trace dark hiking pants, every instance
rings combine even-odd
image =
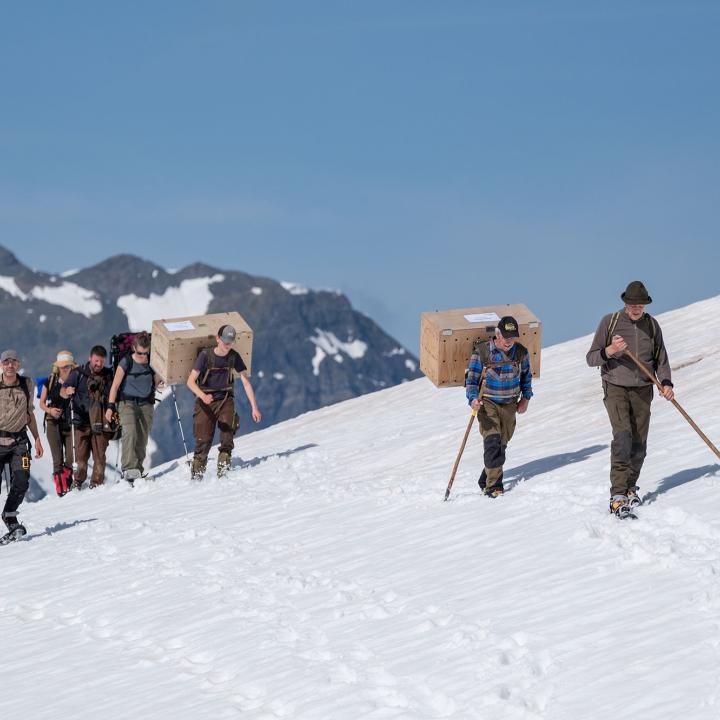
[[[505,450],[514,433],[516,424],[517,402],[513,401],[503,404],[494,402],[488,398],[484,398],[477,415],[484,446],[484,463],[486,478],[486,487],[491,488],[500,482],[502,475],[503,467],[505,460]]]
[[[9,490],[2,514],[2,517],[9,529],[17,523],[17,511],[24,498],[29,486],[30,448],[29,440],[23,438],[11,445],[0,445],[0,481],[5,472],[5,466],[9,467],[11,481]],[[22,458],[26,458],[25,463]]]
[[[205,462],[212,444],[216,426],[219,430],[220,438],[219,452],[231,453],[234,447],[233,440],[236,428],[234,423],[235,415],[234,397],[229,396],[222,400],[214,401],[208,406],[199,399],[196,400],[193,418],[193,432],[195,440],[194,457]]]
[[[636,486],[646,454],[647,440],[650,418],[650,408],[653,395],[653,386],[649,385],[640,387],[625,387],[603,382],[604,402],[611,424],[613,435],[611,446],[611,468],[610,472],[611,488],[611,495],[627,495],[628,489]]]
[[[90,486],[95,487],[104,483],[106,460],[106,453],[109,441],[103,434],[95,434],[91,432],[90,426],[81,426],[75,428],[75,457],[77,468],[72,485],[73,489],[80,489],[87,477],[89,457],[92,453],[93,467]]]
[[[61,473],[64,466],[71,467],[73,462],[72,453],[72,439],[70,427],[63,427],[58,421],[48,418],[46,421],[46,427],[45,431],[53,462],[53,473]]]

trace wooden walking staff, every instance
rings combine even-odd
[[[472,425],[477,413],[473,411],[470,418],[463,440],[454,465],[450,479],[448,483],[444,499],[444,502],[448,500],[450,493],[459,464],[460,460],[465,448]]]
[[[720,460],[720,452],[717,448],[700,429],[678,402],[674,398],[670,401],[678,410],[713,452]],[[663,387],[654,375],[647,368],[633,352],[626,348],[625,352],[648,377],[662,393]]]

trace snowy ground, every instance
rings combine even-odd
[[[650,495],[638,521],[618,521],[606,513],[610,432],[602,403],[598,371],[585,366],[588,337],[546,349],[535,396],[509,448],[505,496],[493,502],[480,496],[476,484],[482,457],[480,436],[473,432],[449,503],[442,503],[446,482],[469,415],[461,389],[439,391],[424,379],[333,406],[240,439],[232,475],[192,485],[182,464],[171,463],[133,491],[119,483],[59,499],[51,496],[22,508],[31,539],[1,549],[0,632],[4,656],[0,708],[7,718],[170,718],[427,719],[716,720],[720,714],[720,465],[671,404],[656,398],[642,489]],[[717,403],[720,374],[720,297],[660,317],[671,355],[678,400],[716,444],[720,437]]]

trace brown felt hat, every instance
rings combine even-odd
[[[643,283],[637,280],[629,283],[624,293],[622,293],[621,298],[623,302],[629,305],[646,305],[651,303],[652,299],[649,295]]]

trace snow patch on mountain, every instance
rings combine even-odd
[[[321,362],[327,357],[331,356],[338,362],[343,362],[343,357],[339,353],[343,353],[353,359],[358,359],[363,358],[369,346],[364,342],[358,339],[345,342],[340,341],[334,333],[316,328],[316,334],[308,339],[316,346],[315,354],[311,362],[314,376],[319,376]]]
[[[398,355],[403,355],[407,352],[406,351],[403,347],[396,347],[388,352],[382,354],[387,357],[392,357]]]
[[[55,286],[49,285],[33,287],[29,293],[22,292],[13,277],[0,276],[0,288],[17,298],[25,301],[35,299],[66,308],[72,312],[83,315],[89,318],[102,312],[102,305],[94,291],[83,288],[74,283],[64,282]]]
[[[281,281],[280,284],[286,291],[292,295],[305,295],[309,293],[309,289],[299,284],[291,282]]]
[[[120,296],[117,301],[117,306],[127,315],[130,331],[150,330],[153,319],[201,315],[206,314],[213,297],[210,286],[215,283],[221,282],[226,278],[221,274],[216,274],[210,277],[197,278],[185,280],[177,287],[170,287],[161,295],[153,293],[148,297],[140,297],[134,294]]]

